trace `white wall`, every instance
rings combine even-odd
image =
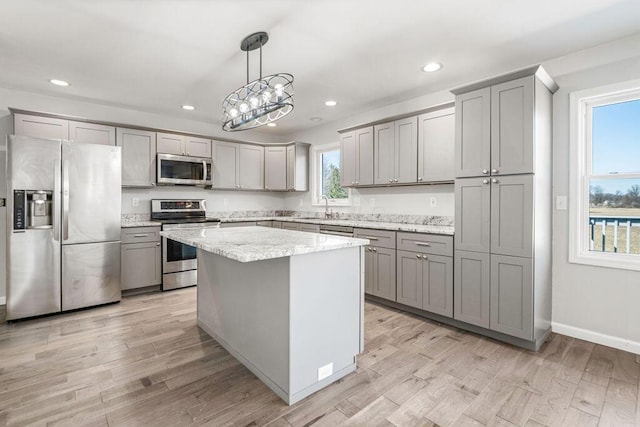
[[[640,353],[640,312],[638,305],[640,301],[640,272],[568,263],[569,243],[569,211],[554,211],[553,220],[553,280],[553,329],[558,332],[625,349]],[[557,78],[560,89],[554,96],[554,176],[554,195],[569,195],[569,96],[570,92],[636,79],[640,73],[640,56],[568,74]]]

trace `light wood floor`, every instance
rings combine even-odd
[[[0,425],[137,425],[176,426],[196,424],[253,426],[269,424],[273,426],[386,425],[410,426],[547,425],[587,426],[592,425],[640,425],[639,400],[640,356],[554,334],[540,353],[532,353],[376,305],[366,304],[366,353],[358,357],[358,371],[290,408],[195,325],[195,289],[131,297],[116,305],[10,324],[0,323]]]

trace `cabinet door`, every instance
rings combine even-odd
[[[240,166],[239,171],[239,184],[241,189],[253,189],[260,190],[264,189],[264,147],[260,146],[240,144],[239,149],[239,162]]]
[[[490,329],[527,340],[533,340],[533,288],[532,259],[497,255],[491,255],[491,302]]]
[[[180,155],[186,154],[184,148],[184,137],[183,135],[164,133],[157,133],[157,152],[162,153]]]
[[[418,308],[422,308],[423,291],[422,280],[422,260],[421,255],[413,252],[403,251],[397,251],[397,284],[396,301],[403,304]]]
[[[530,76],[496,85],[491,88],[491,175],[498,175],[528,173],[532,173],[534,165],[533,147],[534,129],[534,111],[533,104],[534,76]]]
[[[282,229],[298,231],[300,231],[300,225],[299,223],[287,222],[282,222]]]
[[[310,232],[315,233],[319,233],[320,229],[320,226],[317,224],[307,224],[304,223],[300,224],[300,231]]]
[[[286,172],[287,190],[295,190],[296,174],[296,149],[295,145],[291,145],[286,147]]]
[[[19,114],[14,114],[14,134],[17,135],[34,137],[38,138],[59,139],[69,139],[69,125],[67,120],[52,118]]]
[[[286,146],[278,146],[276,147],[265,147],[265,189],[270,190],[286,190],[287,180]]]
[[[490,255],[487,253],[479,253],[455,250],[454,259],[454,318],[461,321],[489,329],[490,321]]]
[[[365,267],[365,293],[372,295],[375,295],[375,282],[377,277],[376,273],[375,262],[375,254],[371,246],[366,246],[364,249],[365,261],[364,259]]]
[[[185,136],[185,150],[187,156],[207,158],[211,158],[212,156],[211,140],[209,139],[190,136]]]
[[[375,284],[375,289],[373,290],[373,294],[379,297],[394,301],[396,300],[396,250],[387,248],[377,247],[376,245],[373,252],[375,260],[374,268],[375,268],[374,274],[376,278],[374,282]]]
[[[491,181],[491,253],[496,254],[527,257],[533,257],[533,175],[494,176]]]
[[[455,116],[453,107],[439,111],[423,114],[418,117],[418,182],[441,181],[453,181],[455,173]]]
[[[405,119],[394,121],[395,133],[395,178],[394,182],[399,183],[413,183],[417,182],[417,147],[418,143],[417,130],[417,117],[413,116]]]
[[[122,274],[121,281],[122,290],[141,288],[142,287],[158,285],[162,283],[161,270],[161,262],[162,262],[160,242],[147,242],[145,243],[125,244],[121,245]]]
[[[117,128],[117,145],[122,147],[122,186],[150,187],[155,185],[155,166],[156,144],[156,133],[147,131],[133,129]]]
[[[86,143],[116,146],[116,128],[111,126],[73,121],[69,121],[69,139],[77,142]]]
[[[453,258],[449,257],[433,255],[423,255],[422,264],[422,281],[423,285],[422,304],[422,309],[447,317],[453,317]]]
[[[238,176],[239,154],[238,144],[226,142],[213,141],[212,151],[213,188],[230,189],[239,188]]]
[[[456,231],[454,236],[456,249],[489,253],[490,245],[491,209],[491,192],[490,177],[485,178],[472,178],[456,179],[455,186],[455,217]]]
[[[455,107],[455,171],[456,177],[466,177],[489,175],[491,157],[491,105],[490,101],[491,93],[491,88],[485,88],[456,96]]]
[[[374,160],[373,137],[373,127],[368,127],[366,128],[355,130],[356,163],[356,175],[355,179],[356,185],[372,185],[374,182],[374,175],[373,170]]]
[[[394,182],[395,174],[395,135],[395,130],[393,122],[383,124],[374,126],[374,184],[389,184]]]
[[[340,134],[340,164],[341,186],[346,187],[350,187],[355,185],[356,177],[356,154],[355,131]]]

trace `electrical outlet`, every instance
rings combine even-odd
[[[435,208],[437,207],[437,198],[435,197],[431,197],[430,200],[430,207]]]
[[[229,204],[229,200],[227,198],[223,198],[223,206],[228,206]]]
[[[138,207],[139,205],[139,198],[137,197],[132,197],[131,202],[133,207]]]
[[[333,374],[333,363],[329,363],[329,364],[323,366],[319,368],[318,369],[318,381],[328,377]]]
[[[567,196],[557,196],[556,199],[556,210],[567,210]]]

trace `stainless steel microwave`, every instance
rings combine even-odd
[[[157,156],[157,184],[172,185],[199,185],[208,186],[212,184],[211,169],[212,163],[210,159],[170,154],[159,153]]]

